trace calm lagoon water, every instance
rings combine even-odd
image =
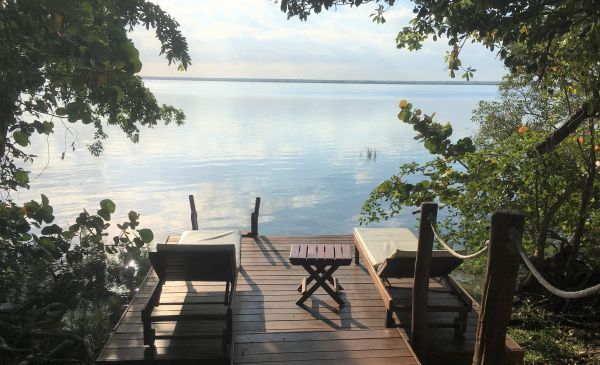
[[[32,167],[31,190],[18,193],[17,200],[39,199],[41,191],[49,197],[60,225],[71,224],[82,207],[95,212],[101,199],[110,198],[117,204],[116,219],[123,217],[132,209],[141,213],[142,226],[152,228],[158,241],[167,235],[190,227],[188,195],[194,193],[201,228],[212,229],[249,228],[249,217],[256,196],[262,197],[259,227],[260,234],[348,234],[357,225],[361,205],[369,193],[379,182],[393,174],[401,163],[431,159],[431,155],[414,139],[415,131],[397,120],[399,99],[407,99],[426,113],[436,112],[438,121],[452,121],[456,138],[470,134],[475,130],[469,116],[479,100],[497,98],[496,86],[262,83],[166,80],[146,80],[147,84],[159,101],[183,109],[187,118],[184,126],[169,125],[143,130],[138,144],[133,144],[117,129],[109,129],[104,151],[100,158],[92,157],[85,148],[92,140],[92,130],[83,125],[71,125],[70,133],[56,120],[56,133],[49,138],[38,139],[31,148],[38,157]],[[375,226],[399,226],[413,228],[417,219],[407,210],[395,219]],[[376,158],[367,158],[368,151],[376,151]],[[67,155],[61,160],[63,150]]]

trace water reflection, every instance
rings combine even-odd
[[[374,148],[366,147],[361,151],[360,158],[362,159],[366,162],[376,162],[377,156],[377,150]]]
[[[39,138],[31,148],[38,157],[33,166],[33,177],[50,161],[42,177],[32,182],[32,190],[19,193],[19,200],[38,199],[41,192],[48,194],[55,209],[58,224],[67,225],[83,207],[95,212],[99,200],[109,197],[117,203],[116,217],[124,217],[131,208],[141,213],[142,224],[153,228],[158,238],[190,227],[187,195],[195,194],[200,226],[207,229],[249,228],[249,218],[256,196],[262,197],[259,227],[261,234],[290,234],[349,233],[357,223],[360,206],[372,188],[396,171],[401,163],[427,160],[431,157],[414,138],[414,130],[396,119],[399,99],[408,99],[427,113],[435,111],[442,121],[455,121],[454,129],[458,137],[471,133],[470,112],[478,100],[495,98],[496,88],[492,86],[370,85],[326,84],[288,84],[164,81],[146,81],[160,102],[183,108],[188,118],[184,126],[161,126],[141,132],[140,144],[133,144],[118,130],[109,128],[105,151],[99,159],[89,155],[85,147],[92,139],[93,131],[86,127],[69,125],[74,134],[59,126],[50,140]],[[415,218],[408,212],[382,225],[414,227]],[[74,151],[68,146],[74,137]],[[65,150],[65,133],[68,137]]]

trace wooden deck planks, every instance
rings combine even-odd
[[[385,329],[383,304],[365,269],[354,265],[342,267],[335,274],[345,289],[341,295],[348,305],[340,310],[334,300],[320,288],[301,308],[294,303],[301,295],[295,290],[306,273],[302,268],[290,264],[288,258],[292,243],[331,243],[348,249],[348,255],[352,255],[352,237],[348,236],[273,237],[244,238],[242,248],[242,268],[239,274],[234,310],[234,330],[235,336],[233,362],[237,364],[300,364],[304,365],[355,364],[418,364],[410,348],[396,329]],[[156,275],[151,271],[98,358],[98,364],[134,363],[149,363],[143,356],[143,338],[140,313],[144,299],[148,297],[157,280]],[[220,340],[199,340],[178,338],[170,340],[157,340],[156,362],[173,363],[230,363],[230,355],[221,351]],[[155,314],[195,313],[202,309],[192,304],[221,298],[224,286],[219,283],[200,283],[170,282],[165,284],[160,303],[176,302],[185,299],[186,305],[159,305]],[[161,323],[155,325],[157,332],[184,334],[218,333],[223,324],[213,322]],[[224,310],[218,304],[211,311]]]
[[[273,237],[244,238],[242,248],[242,268],[239,274],[234,310],[234,358],[221,350],[220,340],[195,340],[191,339],[157,340],[157,362],[217,364],[233,362],[237,364],[296,364],[300,365],[337,364],[419,364],[407,343],[411,312],[396,313],[400,329],[384,329],[385,315],[383,302],[365,267],[353,265],[340,267],[335,274],[344,288],[341,295],[347,306],[340,310],[333,299],[320,288],[301,308],[294,303],[301,295],[295,290],[306,273],[303,268],[289,264],[290,247],[294,243],[331,243],[348,247],[350,256],[354,253],[352,235],[337,236]],[[143,341],[140,310],[143,302],[157,281],[156,275],[151,271],[97,360],[98,364],[135,363],[147,363],[143,357]],[[430,328],[429,363],[470,364],[477,324],[477,312],[470,312],[468,319],[467,332],[463,338],[455,337],[453,328]],[[171,282],[164,286],[161,303],[182,301],[185,297],[186,303],[209,301],[222,297],[223,285],[218,283],[199,283]],[[223,327],[220,323],[191,322],[176,324],[158,324],[159,331],[182,333],[215,333]],[[430,280],[430,298],[441,304],[454,304],[456,299],[445,284]],[[394,295],[402,302],[410,300],[411,279],[394,280]],[[193,313],[199,309],[191,303],[183,306],[163,305],[156,308],[159,314]],[[430,313],[430,323],[452,325],[455,315],[450,313]],[[523,351],[512,339],[507,338],[508,358],[515,360],[522,359]],[[214,311],[223,310],[222,306],[215,306]]]
[[[366,272],[359,268],[350,266],[339,268],[335,275],[346,289],[341,295],[348,305],[340,310],[335,302],[321,288],[299,308],[294,302],[301,296],[295,289],[307,274],[301,267],[290,265],[288,260],[289,248],[293,243],[328,243],[351,246],[351,236],[317,237],[260,237],[254,242],[244,241],[242,263],[243,271],[238,285],[253,287],[253,295],[245,295],[243,290],[239,292],[238,301],[239,307],[233,314],[237,317],[235,354],[234,363],[245,364],[261,363],[276,364],[369,364],[375,361],[385,364],[418,364],[407,344],[395,330],[384,329],[384,315],[381,301]],[[333,254],[309,249],[311,251],[303,254],[313,257],[325,256]],[[255,317],[264,318],[264,327],[257,331]],[[250,310],[253,314],[241,314]]]

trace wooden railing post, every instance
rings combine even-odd
[[[261,199],[260,197],[256,197],[255,204],[255,208],[253,213],[251,213],[251,237],[257,237],[258,235],[258,221],[259,211]]]
[[[418,250],[416,256],[412,295],[411,341],[411,344],[421,363],[425,364],[427,356],[427,339],[428,317],[427,309],[428,299],[428,288],[430,276],[431,257],[433,246],[434,236],[431,224],[436,222],[437,216],[438,205],[434,203],[423,203],[421,206],[421,211],[418,242]]]
[[[491,224],[488,265],[483,288],[481,311],[479,318],[473,360],[472,365],[505,365],[506,329],[511,313],[520,259],[518,250],[515,244],[521,244],[525,220],[524,215],[510,211],[497,211],[492,215]]]
[[[198,230],[198,225],[197,214],[195,205],[194,196],[193,195],[189,195],[189,200],[191,212],[191,219],[192,229],[194,230]]]

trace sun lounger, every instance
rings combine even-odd
[[[393,286],[389,279],[414,278],[415,264],[418,241],[414,234],[409,230],[404,228],[355,228],[354,232],[355,254],[355,264],[359,264],[360,255],[365,256],[365,263],[371,277],[384,301],[386,308],[386,327],[393,327],[395,323],[393,317],[393,312],[411,311],[411,301],[398,297],[398,291]],[[453,287],[454,280],[449,280],[448,275],[463,262],[452,256],[445,250],[435,250],[432,252],[430,277],[446,279],[449,286]],[[459,312],[460,322],[456,324],[462,332],[466,321],[466,315],[471,309],[471,304],[464,301],[461,296],[457,296],[455,303],[439,305],[428,305],[428,311],[435,312]]]
[[[172,338],[174,334],[157,334],[152,327],[152,323],[161,322],[196,321],[225,321],[226,325],[221,335],[224,347],[232,341],[232,309],[237,279],[237,275],[241,260],[241,236],[238,230],[225,232],[201,230],[183,232],[177,244],[158,244],[155,252],[148,253],[150,260],[159,280],[151,295],[148,299],[142,311],[142,320],[144,328],[144,344],[153,349],[155,339]],[[153,311],[160,303],[161,290],[166,281],[198,281],[225,282],[224,301],[193,303],[196,308],[202,305],[213,306],[221,304],[226,307],[222,314],[198,311],[191,314],[186,314],[182,311],[176,315],[152,315]],[[195,335],[189,337],[200,338],[209,338],[220,337],[213,335]],[[185,302],[177,303],[169,302],[168,305],[183,305]]]

